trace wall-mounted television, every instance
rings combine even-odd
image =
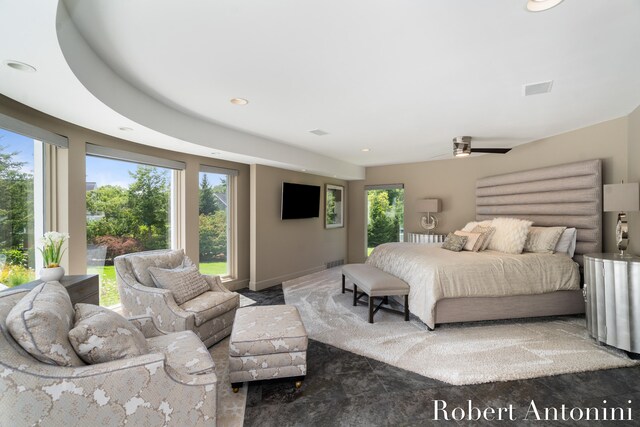
[[[283,220],[309,218],[314,218],[319,217],[321,186],[299,184],[283,182],[282,186],[281,219]]]

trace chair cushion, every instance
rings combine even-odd
[[[107,308],[89,304],[78,303],[75,307],[75,326],[69,333],[69,339],[75,351],[82,360],[89,364],[101,363],[126,358],[133,357],[149,353],[145,337],[142,333],[122,316]]]
[[[182,265],[185,257],[183,249],[159,253],[131,255],[128,258],[131,268],[137,281],[145,286],[156,287],[148,271],[149,267],[156,267],[168,269],[173,269]]]
[[[235,308],[239,305],[239,295],[234,292],[221,292],[207,291],[184,303],[180,306],[183,310],[194,313],[195,321],[195,325],[199,326],[206,322],[219,316]]]
[[[229,354],[234,357],[241,356],[254,356],[270,354],[306,351],[308,342],[306,330],[296,307],[288,305],[275,305],[271,306],[246,307],[237,309],[229,346]]]
[[[164,353],[167,359],[167,364],[177,371],[187,374],[201,374],[215,371],[215,365],[207,349],[199,338],[191,331],[183,331],[146,339],[150,352],[159,352]]]
[[[62,366],[80,366],[85,365],[75,352],[68,338],[68,334],[73,324],[74,311],[68,294],[65,288],[58,282],[46,282],[37,286],[21,299],[10,311],[6,319],[6,324],[10,333],[16,341],[23,349],[42,362]]]
[[[196,265],[184,268],[179,267],[174,269],[167,269],[155,267],[149,267],[148,271],[156,287],[163,289],[171,290],[175,301],[179,305],[194,298],[210,289],[209,285],[199,272]]]

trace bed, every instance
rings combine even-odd
[[[578,230],[574,259],[558,254],[532,254],[508,255],[493,251],[453,253],[432,245],[402,243],[380,245],[366,262],[406,281],[410,286],[409,304],[412,313],[416,315],[430,328],[442,323],[575,314],[584,313],[585,307],[579,270],[584,253],[601,252],[602,246],[601,226],[602,218],[602,160],[597,159],[483,178],[476,182],[476,221],[500,217],[512,217],[531,220],[538,226],[559,226],[574,227]]]

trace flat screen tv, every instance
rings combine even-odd
[[[282,189],[281,220],[309,218],[319,217],[321,186],[298,184],[283,182]]]

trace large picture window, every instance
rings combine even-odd
[[[131,160],[123,160],[128,154],[89,145],[86,162],[87,250],[87,272],[100,275],[100,305],[113,306],[119,304],[119,299],[113,262],[114,258],[120,255],[136,252],[171,248],[173,221],[171,198],[175,172],[173,168],[152,165],[153,159],[139,164],[131,154]],[[104,153],[117,153],[108,158]]]
[[[392,185],[366,186],[367,218],[367,256],[372,252],[375,247],[383,243],[396,242],[402,242],[404,231],[404,187],[400,184]]]
[[[36,247],[37,239],[43,234],[44,222],[42,204],[43,183],[42,179],[43,159],[43,142],[0,128],[0,283],[10,288],[35,279],[35,271],[42,267]]]
[[[231,276],[233,272],[231,250],[232,245],[231,218],[233,195],[231,189],[236,172],[219,168],[202,166],[199,176],[199,262],[201,273],[213,275]]]

